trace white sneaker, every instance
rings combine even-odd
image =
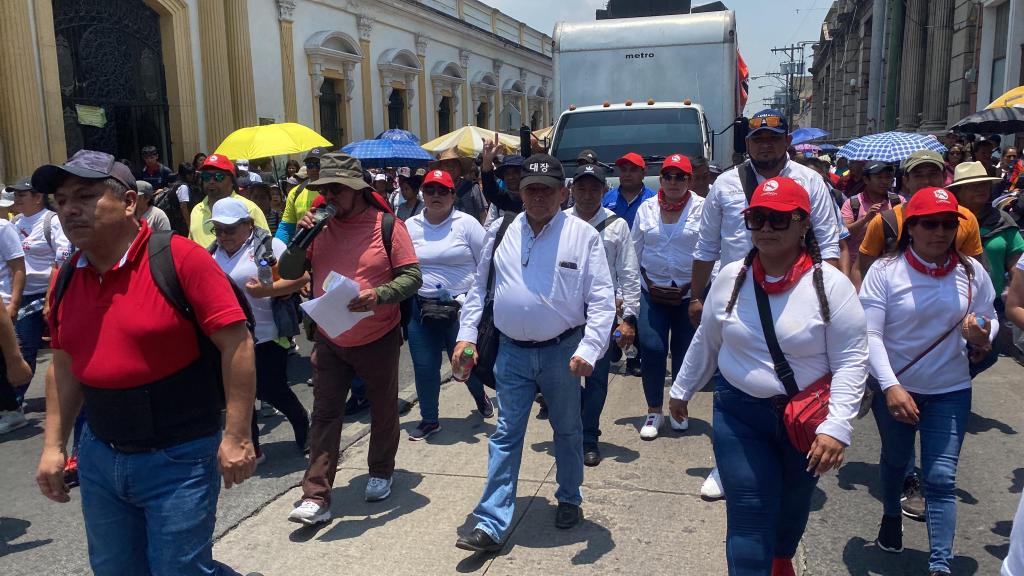
[[[670,413],[669,417],[669,421],[671,429],[677,431],[686,431],[689,427],[689,418],[684,418],[680,421],[675,420],[675,419]]]
[[[724,490],[722,486],[719,470],[716,465],[713,469],[701,487],[701,498],[708,500],[718,500],[724,498]]]
[[[654,440],[658,435],[663,422],[663,415],[659,413],[649,413],[646,418],[645,424],[640,431],[640,435],[643,440]]]
[[[289,521],[308,525],[312,525],[327,522],[331,519],[331,512],[327,507],[310,500],[303,500],[288,516]]]
[[[386,499],[390,495],[393,478],[389,478],[385,479],[371,476],[366,486],[365,493],[365,500],[369,503]]]
[[[20,410],[4,411],[0,411],[0,434],[4,434],[28,425],[29,421],[25,417],[23,412]]]

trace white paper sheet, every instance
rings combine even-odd
[[[330,275],[326,278],[323,285],[325,292],[321,297],[310,300],[301,304],[301,308],[305,311],[327,336],[333,339],[350,329],[361,320],[372,315],[373,311],[361,312],[353,312],[348,310],[348,304],[359,295],[359,286],[355,281],[332,271]]]

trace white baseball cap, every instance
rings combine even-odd
[[[248,171],[249,167],[249,159],[236,159],[235,164],[237,169],[245,171]]]
[[[14,205],[15,199],[15,191],[8,191],[4,190],[6,191],[0,192],[0,208],[8,208]],[[0,189],[4,189],[1,186]]]
[[[374,181],[386,181],[387,179],[387,175],[383,173],[379,173],[374,176]]]
[[[211,218],[205,222],[210,223],[214,222],[229,226],[235,224],[239,221],[252,218],[245,204],[240,199],[229,197],[217,201],[212,210]]]

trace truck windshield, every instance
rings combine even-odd
[[[564,117],[552,145],[552,154],[562,162],[574,164],[579,153],[587,148],[593,150],[601,161],[610,164],[628,152],[634,152],[646,157],[664,157],[673,153],[681,153],[691,157],[704,155],[702,132],[697,109],[691,108],[667,109],[639,109],[628,110],[603,110],[570,114]]]

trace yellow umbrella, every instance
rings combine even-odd
[[[1024,107],[1024,86],[1019,86],[1010,90],[992,102],[986,109],[991,109],[1003,107]]]
[[[257,126],[239,129],[227,136],[214,153],[232,158],[254,159],[305,152],[317,147],[331,147],[331,143],[313,130],[303,125],[295,123],[283,123]]]
[[[482,152],[484,141],[494,141],[495,132],[474,126],[465,126],[422,145],[426,151],[436,154],[453,148],[462,157],[475,157]],[[506,134],[499,133],[499,143],[509,149],[519,149],[519,137]]]

